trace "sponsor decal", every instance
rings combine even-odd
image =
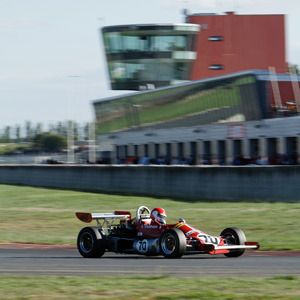
[[[141,227],[146,228],[156,229],[159,228],[158,226],[154,225],[145,225]]]
[[[186,224],[182,223],[179,223],[175,225],[174,228],[178,228]]]
[[[194,233],[198,233],[199,235],[200,231],[198,230],[194,229],[192,230],[187,232],[186,235],[187,236],[192,235]]]
[[[230,124],[228,127],[228,132],[227,134],[229,139],[241,139],[246,138],[246,128],[245,124]]]

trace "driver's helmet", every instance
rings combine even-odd
[[[165,210],[162,208],[155,208],[151,211],[151,215],[150,216],[152,220],[161,225],[166,225],[166,221],[165,219],[167,216]]]

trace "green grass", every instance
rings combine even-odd
[[[30,147],[25,145],[7,145],[3,146],[0,146],[0,155],[4,155],[11,154],[17,151],[21,151],[30,149]]]
[[[299,219],[300,203],[262,203],[183,201],[172,199],[143,197],[127,195],[114,195],[71,191],[18,186],[0,185],[0,243],[25,243],[64,244],[75,245],[78,232],[86,225],[78,220],[75,215],[76,211],[87,212],[112,212],[116,210],[130,210],[134,216],[137,207],[141,205],[147,206],[151,209],[158,206],[163,207],[168,213],[167,223],[176,223],[179,218],[185,218],[189,224],[211,235],[219,235],[223,228],[235,226],[239,227],[245,232],[247,240],[260,242],[262,250],[300,250]]]
[[[134,214],[136,208],[140,205],[145,205],[149,207],[160,206],[167,210],[168,222],[176,222],[179,216],[185,218],[187,222],[210,234],[219,234],[222,229],[228,226],[234,226],[241,227],[245,232],[249,240],[260,241],[263,250],[299,250],[300,241],[298,226],[299,203],[245,203],[186,201],[130,196],[110,195],[7,185],[0,185],[0,243],[8,243],[22,242],[27,243],[62,244],[75,244],[77,233],[85,224],[76,219],[75,211],[110,212],[116,209],[129,210]],[[279,276],[271,278],[216,278],[212,277],[180,278],[161,276],[136,277],[48,276],[39,277],[31,276],[0,276],[0,283],[1,299],[5,300],[20,299],[54,300],[59,299],[152,299],[164,300],[199,299],[283,299],[287,300],[300,299],[300,278],[292,276]]]
[[[41,300],[70,299],[144,299],[172,300],[193,299],[249,299],[262,300],[271,299],[280,299],[291,300],[300,298],[300,288],[299,290],[300,279],[295,277],[289,276],[275,277],[267,279],[233,278],[224,278],[220,279],[210,278],[180,278],[155,276],[143,277],[67,277],[50,276],[46,277],[0,277],[1,300],[22,299],[37,299]]]

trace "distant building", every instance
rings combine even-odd
[[[257,157],[262,157],[266,160],[270,156],[279,152],[284,153],[291,157],[299,156],[300,150],[300,132],[298,128],[300,107],[299,76],[287,74],[278,74],[275,82],[272,74],[267,71],[246,71],[160,88],[150,91],[146,91],[94,101],[94,105],[97,121],[98,144],[103,158],[109,157],[114,162],[124,162],[129,155],[140,158],[148,157],[153,161],[160,157],[164,157],[169,163],[173,157],[181,161],[188,158],[197,163],[230,163],[236,156]],[[278,90],[273,88],[274,82],[278,86]]]
[[[188,24],[148,24],[146,25],[136,25],[110,26],[102,28],[102,32],[109,73],[111,86],[112,90],[141,90],[152,89],[173,84],[178,84],[190,80],[191,69],[193,62],[196,58],[196,53],[193,51],[195,43],[195,39],[200,29],[200,25]]]
[[[195,14],[186,16],[186,22],[194,24],[198,24],[202,27],[198,35],[196,45],[197,58],[194,62],[190,79],[195,80],[227,74],[245,70],[258,69],[268,70],[269,67],[275,67],[277,73],[287,73],[285,41],[285,15],[238,15],[232,12],[228,12],[224,15],[210,14]]]
[[[282,164],[297,163],[300,152],[300,100],[299,75],[287,73],[287,66],[285,52],[285,15],[238,15],[230,12],[223,15],[211,14],[185,14],[187,24],[108,26],[102,30],[112,90],[137,90],[141,92],[93,101],[97,123],[98,143],[102,158],[108,159],[114,163],[132,162],[149,163],[154,163],[217,164],[248,162],[255,160],[265,163],[271,157],[270,163],[276,161]],[[253,158],[246,161],[241,157]]]
[[[107,26],[102,28],[102,35],[104,43],[111,86],[112,90],[141,90],[152,89],[184,82],[228,74],[245,70],[258,69],[266,70],[270,67],[274,67],[277,73],[286,73],[287,69],[285,49],[285,15],[237,15],[232,12],[228,12],[224,15],[210,14],[200,14],[186,15],[186,24],[155,24]]]

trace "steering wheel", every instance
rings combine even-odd
[[[136,217],[138,222],[141,218],[141,215],[149,215],[149,218],[151,213],[148,207],[144,206],[140,206],[137,210],[136,213]]]

